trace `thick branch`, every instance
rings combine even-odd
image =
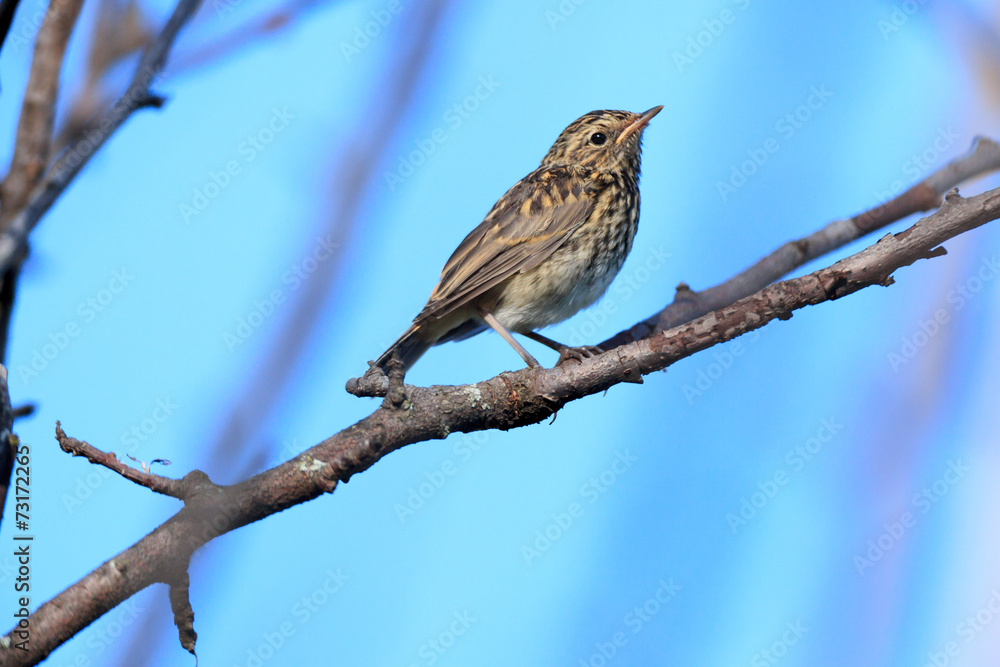
[[[337,483],[365,470],[390,452],[415,442],[446,437],[449,433],[496,429],[506,430],[542,421],[570,401],[603,391],[621,382],[633,381],[704,349],[762,327],[774,319],[789,319],[795,310],[844,296],[867,286],[891,284],[893,272],[918,260],[943,254],[941,243],[1000,216],[1000,188],[965,200],[951,193],[941,209],[901,233],[888,235],[874,245],[831,266],[799,278],[770,285],[758,293],[678,327],[581,362],[550,369],[526,369],[465,386],[406,387],[407,400],[397,408],[387,403],[364,419],[291,460],[232,487],[201,486],[187,497],[184,509],[140,541],[37,609],[30,617],[33,643],[26,654],[10,648],[10,634],[0,640],[0,658],[6,665],[34,664],[105,612],[154,582],[167,582],[198,547],[217,536],[333,490]]]

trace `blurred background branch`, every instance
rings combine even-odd
[[[58,98],[60,73],[64,54],[82,5],[82,0],[52,0],[37,36],[32,64],[21,110],[12,160],[7,173],[0,185],[0,234],[8,233],[17,217],[27,206],[32,192],[39,185],[50,160],[52,135]],[[11,317],[14,304],[17,281],[26,248],[19,244],[7,251],[10,256],[4,263],[0,288],[0,363],[5,359]]]

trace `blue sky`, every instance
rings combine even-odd
[[[73,436],[139,459],[167,458],[171,476],[199,467],[222,484],[286,459],[368,414],[378,403],[347,395],[342,386],[397,337],[423,304],[446,258],[511,184],[534,168],[564,126],[589,109],[666,107],[645,132],[640,233],[622,275],[605,302],[550,330],[552,338],[596,343],[663,307],[681,280],[698,289],[722,281],[788,240],[871,206],[967,149],[976,134],[998,135],[996,100],[982,84],[981,45],[969,26],[990,16],[974,4],[923,3],[911,14],[888,2],[850,2],[804,9],[754,2],[486,2],[449,5],[420,80],[365,189],[356,227],[331,241],[328,221],[350,168],[336,169],[392,102],[380,84],[397,67],[423,5],[406,1],[358,52],[343,49],[389,2],[319,4],[294,26],[207,66],[175,73],[159,85],[170,104],[130,119],[36,230],[14,320],[8,366],[14,402],[37,401],[40,411],[17,429],[33,448],[36,606],[146,534],[179,506],[60,453],[53,437],[55,419]],[[1000,621],[967,625],[996,596],[998,433],[997,260],[1000,233],[988,226],[947,244],[949,255],[898,271],[896,284],[802,311],[751,336],[705,351],[645,380],[568,405],[551,425],[451,437],[404,448],[323,498],[221,538],[196,554],[190,579],[201,664],[516,665],[775,664],[922,665],[954,642],[948,665],[978,665],[1000,649]],[[117,664],[137,644],[159,665],[190,664],[168,619],[166,590],[156,586],[98,621],[50,657],[50,664]],[[266,411],[223,424],[237,397],[271,394],[252,385],[312,279],[330,281],[303,353]],[[521,360],[495,335],[432,349],[407,376],[415,384],[473,382],[519,366]],[[4,49],[0,122],[13,128],[28,55]],[[179,54],[209,40],[241,15],[207,13],[178,44]],[[209,455],[215,437],[235,430],[246,445],[228,458]],[[79,330],[37,370],[31,363],[69,324]],[[925,331],[939,309],[948,317],[930,337]],[[9,574],[2,570],[0,599],[10,600]],[[962,189],[973,193],[997,184],[996,178]],[[80,72],[81,42],[67,73]],[[323,263],[334,242],[341,264]],[[544,364],[556,359],[528,343]]]

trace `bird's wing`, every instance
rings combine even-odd
[[[594,206],[587,180],[561,167],[545,167],[537,170],[514,186],[498,201],[482,223],[465,238],[445,265],[438,283],[415,323],[447,313],[468,303],[516,273],[530,270],[547,258],[567,240],[590,216]]]

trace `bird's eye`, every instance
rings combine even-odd
[[[590,142],[594,145],[599,146],[605,144],[607,140],[607,136],[601,132],[595,132],[590,138]]]

